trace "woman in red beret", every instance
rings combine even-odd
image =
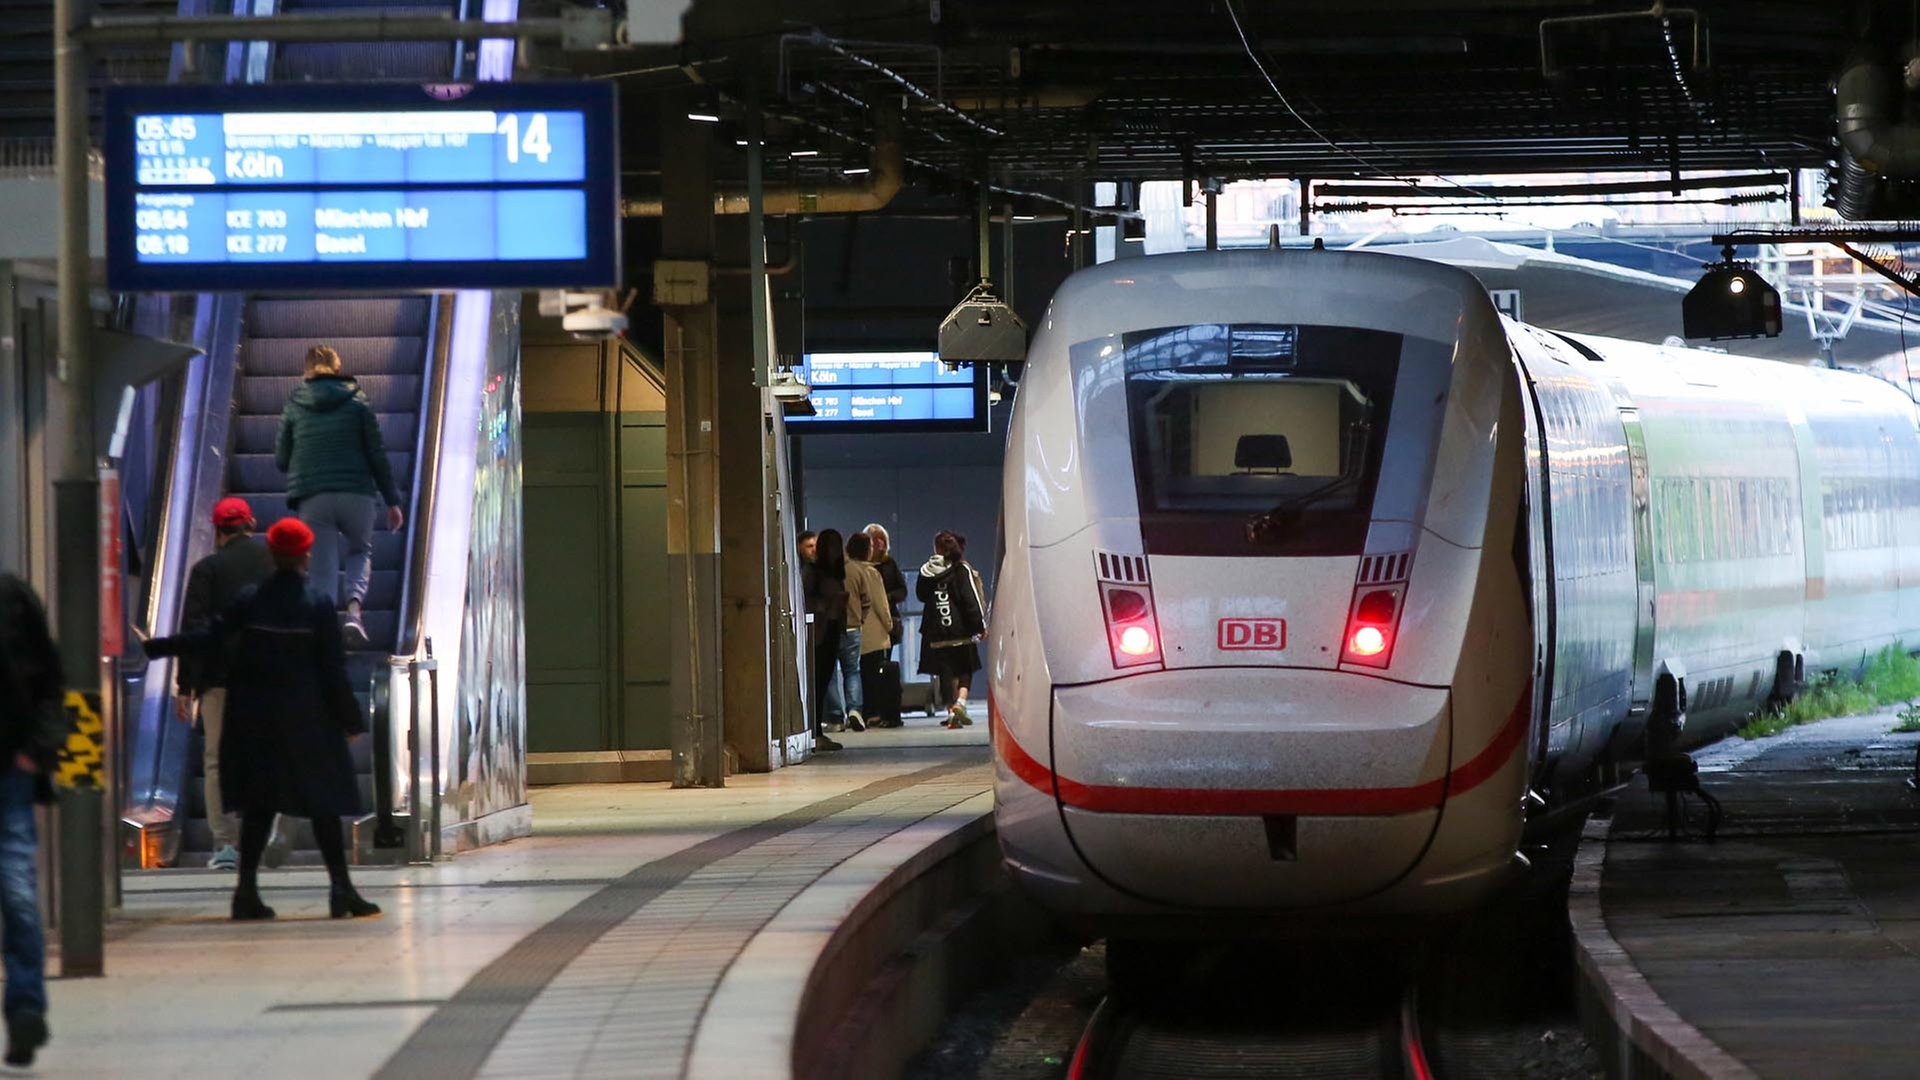
[[[220,651],[228,674],[228,695],[220,748],[222,792],[226,806],[241,813],[240,877],[230,909],[234,920],[271,919],[275,914],[259,897],[256,875],[276,813],[309,819],[331,879],[330,910],[334,918],[376,916],[381,909],[357,895],[348,875],[341,818],[363,812],[347,739],[366,730],[347,675],[342,635],[331,600],[309,587],[306,570],[315,535],[299,520],[284,519],[268,530],[267,544],[276,568],[272,577],[246,590],[206,630],[146,642],[146,650],[152,657]]]

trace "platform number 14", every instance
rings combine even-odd
[[[523,154],[543,164],[547,162],[552,150],[548,132],[548,116],[543,113],[532,113],[527,118],[524,135],[520,131],[521,114],[508,113],[500,117],[495,133],[504,137],[508,164],[518,164]]]

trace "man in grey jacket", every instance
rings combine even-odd
[[[294,391],[283,411],[276,444],[276,463],[289,477],[288,503],[316,535],[311,556],[311,583],[338,604],[343,600],[347,616],[344,628],[348,648],[365,648],[369,641],[362,619],[362,609],[371,580],[376,494],[386,502],[389,529],[398,530],[405,523],[401,500],[382,441],[377,417],[356,380],[342,374],[340,354],[328,346],[315,346],[306,355],[304,383]],[[344,597],[340,581],[344,554]]]

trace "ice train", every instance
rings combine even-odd
[[[1512,867],[1530,809],[1622,767],[1652,739],[1694,741],[1799,686],[1812,670],[1849,666],[1892,641],[1920,642],[1920,442],[1910,398],[1872,377],[1542,330],[1501,317],[1476,279],[1456,268],[1392,254],[1302,250],[1189,253],[1121,260],[1078,272],[1061,287],[1034,338],[1009,429],[990,664],[999,841],[1009,871],[1049,909],[1116,935],[1149,936],[1243,919],[1272,930],[1446,915],[1471,908]]]

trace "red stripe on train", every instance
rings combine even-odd
[[[1493,777],[1524,740],[1530,715],[1531,687],[1524,689],[1506,722],[1484,749],[1446,776],[1410,786],[1389,788],[1279,789],[1226,789],[1135,787],[1085,784],[1056,774],[1026,751],[1010,734],[990,696],[989,710],[996,755],[1015,775],[1037,789],[1054,794],[1063,805],[1093,812],[1209,816],[1256,816],[1278,814],[1313,816],[1387,816],[1435,808],[1444,797],[1459,797]]]

